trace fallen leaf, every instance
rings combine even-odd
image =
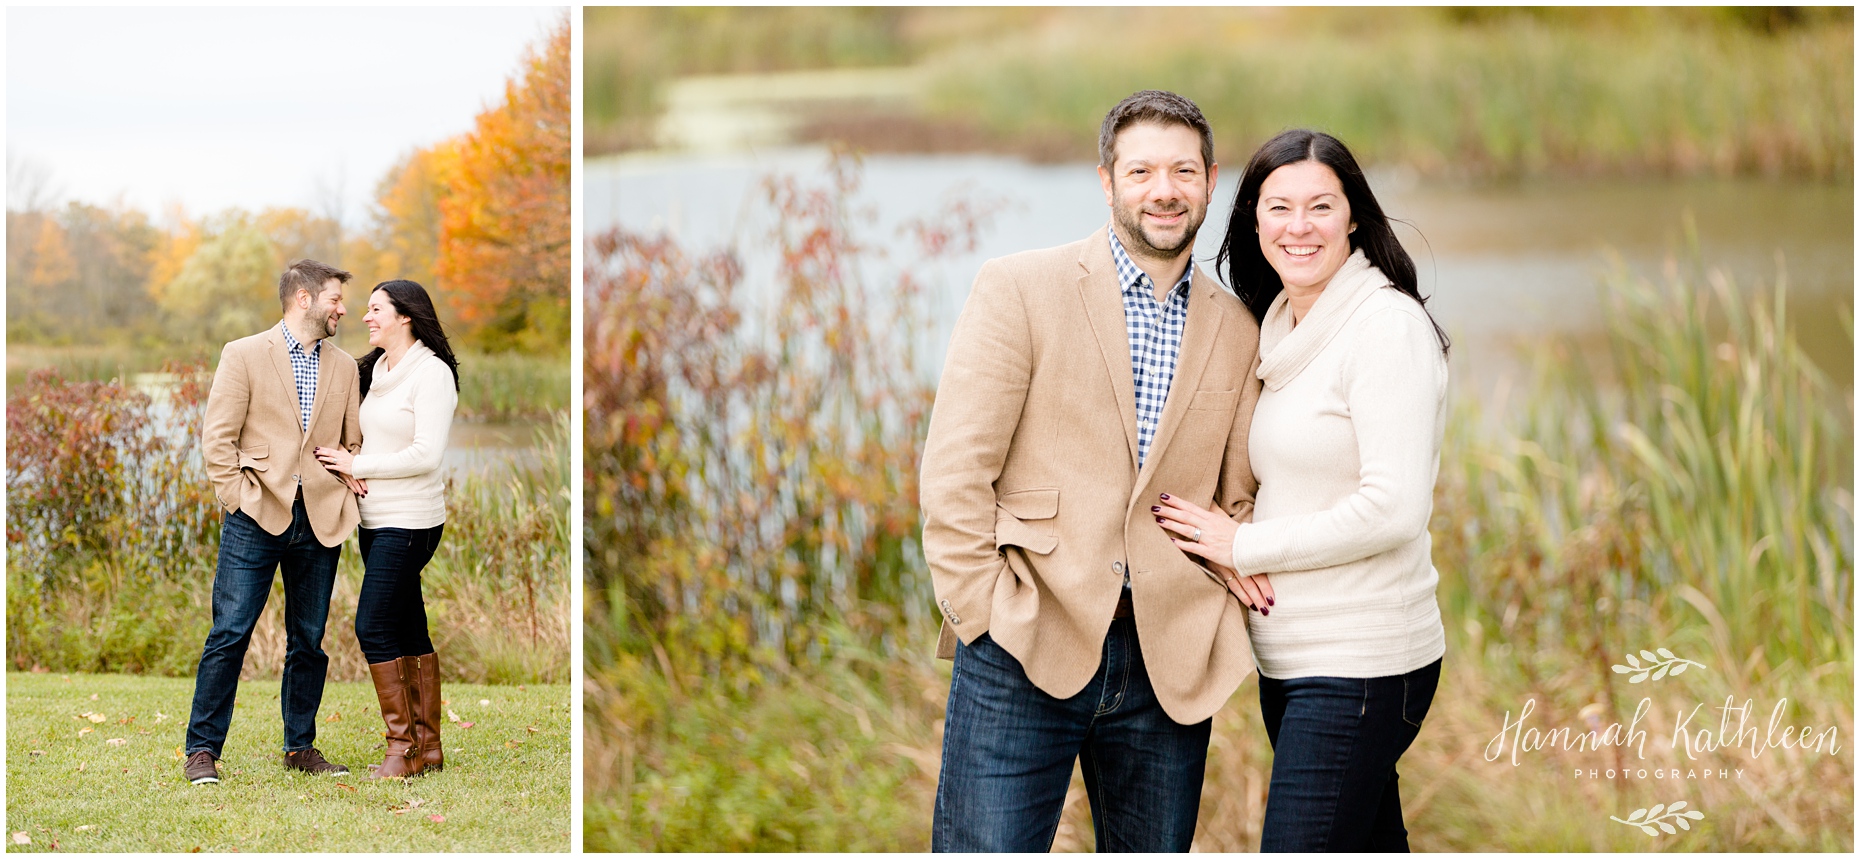
[[[43,756],[47,754],[45,751],[36,749],[30,751],[29,754],[31,756]]]
[[[407,801],[407,807],[410,809],[419,807],[425,804],[425,800],[414,798]]]
[[[93,693],[88,699],[94,701],[99,700],[99,694]]]
[[[489,699],[480,699],[478,703],[481,706],[489,706],[491,702]]]
[[[174,760],[179,761],[184,760],[186,756],[183,751],[183,746],[176,746],[173,751],[173,756]]]
[[[462,729],[469,729],[473,727],[475,723],[473,722],[461,722],[458,726]]]
[[[324,720],[328,723],[332,723],[341,721],[342,717],[341,713],[339,711],[333,713]]]
[[[457,723],[461,720],[454,710],[448,709],[447,714],[449,721]]]
[[[526,727],[526,731],[530,733],[537,733],[541,730],[532,724]]]
[[[164,714],[157,710],[154,721],[158,723],[167,719],[168,717]]]
[[[525,687],[521,685],[520,685],[516,687],[518,691],[525,691]]]
[[[31,837],[23,831],[15,831],[12,836],[13,843],[21,845],[27,845],[32,843]]]
[[[444,822],[445,818],[442,814],[432,814],[428,815],[428,819],[433,822],[438,823]]]
[[[84,831],[88,831],[95,828],[95,826],[87,824],[75,827],[75,831],[83,832]]]
[[[84,735],[93,732],[95,729],[88,727],[84,727],[78,732],[78,736],[82,737]]]
[[[83,772],[87,766],[87,762],[79,764],[76,768],[78,772]]]
[[[107,720],[107,716],[101,713],[91,713],[86,716],[93,724],[99,724]]]
[[[347,790],[351,792],[357,792],[357,788],[353,786],[346,784],[341,783],[337,783],[337,787]]]
[[[128,741],[124,738],[110,738],[106,741],[108,745],[115,746],[120,746],[125,745]]]
[[[519,741],[511,740],[507,740],[504,747],[511,748],[516,748],[520,745]]]

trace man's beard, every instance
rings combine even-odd
[[[320,313],[317,309],[312,309],[305,318],[309,329],[319,340],[334,336],[337,322],[332,319],[332,313],[327,309],[322,309]]]
[[[1174,259],[1185,248],[1192,246],[1202,221],[1205,217],[1205,210],[1200,218],[1195,218],[1191,207],[1184,206],[1181,210],[1185,217],[1184,229],[1180,239],[1170,246],[1159,245],[1146,231],[1141,222],[1141,209],[1131,210],[1120,207],[1114,207],[1115,218],[1118,224],[1138,247],[1126,249],[1142,256],[1163,259]]]

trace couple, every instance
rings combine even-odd
[[[411,280],[390,280],[374,287],[364,319],[373,350],[358,362],[327,340],[345,314],[343,287],[352,274],[310,259],[292,264],[278,280],[283,317],[278,327],[226,344],[209,394],[202,431],[203,459],[224,514],[212,599],[213,623],[203,647],[186,739],[185,776],[195,784],[218,782],[217,764],[229,728],[243,659],[279,567],[283,571],[287,647],[281,685],[285,767],[315,774],[342,775],[349,769],[326,760],[313,744],[328,662],[322,643],[341,545],[359,522],[364,572],[354,629],[368,664],[386,726],[386,756],[370,777],[404,777],[442,768],[440,675],[421,596],[420,573],[440,542],[446,510],[442,460],[457,399],[457,364],[427,292]]]
[[[1099,172],[1112,222],[1080,243],[992,260],[981,269],[953,332],[922,464],[923,542],[944,622],[938,655],[954,658],[931,843],[937,851],[1047,851],[1057,828],[1075,758],[1083,770],[1099,850],[1187,851],[1194,835],[1212,718],[1257,663],[1261,710],[1274,751],[1262,850],[1406,850],[1394,765],[1415,737],[1433,697],[1445,648],[1427,529],[1445,415],[1446,339],[1421,304],[1414,269],[1352,156],[1336,138],[1305,130],[1283,132],[1254,153],[1241,179],[1220,256],[1234,295],[1196,268],[1190,255],[1218,176],[1209,125],[1193,102],[1172,93],[1145,90],[1119,103],[1101,124]]]

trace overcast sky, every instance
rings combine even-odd
[[[376,181],[406,152],[470,130],[478,111],[498,103],[526,45],[535,44],[561,13],[562,7],[362,9],[63,9],[14,7],[6,10],[6,144],[11,196],[15,169],[23,162],[42,167],[57,198],[104,204],[119,198],[156,216],[177,202],[192,216],[238,206],[251,210],[277,206],[318,207],[325,187],[340,187],[350,225],[363,224]]]

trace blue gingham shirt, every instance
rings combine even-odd
[[[1123,297],[1133,374],[1138,434],[1138,468],[1142,467],[1159,424],[1178,360],[1188,306],[1193,268],[1192,258],[1177,282],[1160,303],[1154,298],[1154,283],[1130,258],[1114,231],[1107,231]]]
[[[306,433],[315,397],[319,367],[321,339],[317,340],[314,346],[306,350],[282,321],[280,328],[289,347],[288,351],[299,401],[301,426]]]

